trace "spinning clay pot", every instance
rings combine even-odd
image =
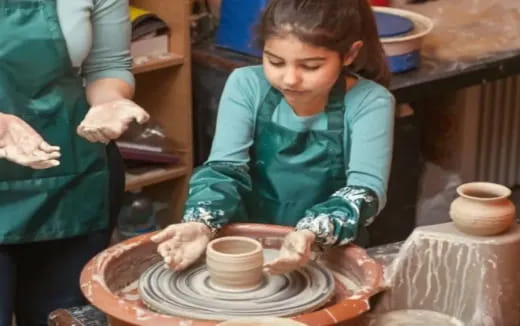
[[[251,238],[238,236],[230,236],[215,239],[208,244],[206,252],[206,262],[212,283],[216,286],[231,289],[236,289],[255,288],[261,283],[263,276],[262,272],[264,260],[262,245],[257,241]]]

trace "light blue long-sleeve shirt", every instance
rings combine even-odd
[[[380,209],[386,204],[386,192],[390,169],[393,140],[394,112],[394,97],[385,87],[367,79],[359,78],[356,85],[345,94],[345,134],[344,149],[346,164],[347,185],[365,186],[373,190],[378,196]],[[263,98],[271,86],[265,78],[262,66],[253,66],[237,69],[230,75],[223,92],[219,107],[216,130],[208,162],[216,162],[220,161],[242,163],[249,163],[249,149],[253,144],[255,120]],[[273,114],[273,122],[296,131],[315,130],[325,130],[327,126],[326,114],[322,112],[312,116],[301,117],[296,115],[290,106],[283,100]]]
[[[332,194],[328,200],[308,208],[296,226],[299,229],[309,229],[317,235],[317,241],[324,245],[342,245],[354,240],[359,227],[368,225],[385,205],[392,153],[394,117],[394,99],[390,92],[377,83],[358,76],[356,84],[347,91],[344,99],[345,109],[343,153],[344,151],[346,183],[344,187]],[[203,222],[215,231],[239,212],[241,196],[251,188],[251,181],[247,171],[247,165],[250,160],[250,149],[254,144],[255,127],[258,110],[262,108],[263,100],[271,87],[264,74],[262,66],[252,66],[235,70],[228,79],[220,101],[216,131],[209,160],[193,176],[190,182],[190,193],[187,201],[184,220]],[[312,116],[298,117],[283,98],[276,108],[272,117],[272,122],[296,131],[323,130],[327,129],[327,118],[324,112]]]

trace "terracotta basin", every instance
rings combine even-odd
[[[140,300],[137,290],[137,281],[142,272],[151,265],[159,261],[160,257],[156,252],[157,245],[149,240],[153,232],[123,242],[109,248],[94,257],[84,268],[81,275],[81,289],[88,300],[99,309],[106,313],[111,326],[126,325],[172,326],[179,325],[202,326],[217,325],[219,321],[191,319],[166,315],[149,310]],[[352,245],[335,248],[322,255],[319,261],[329,267],[335,276],[335,295],[322,309],[290,317],[295,320],[312,326],[333,325],[358,317],[369,309],[368,299],[382,289],[382,266],[366,254],[365,249]],[[279,248],[283,238],[293,228],[280,226],[257,224],[231,224],[222,229],[218,236],[238,235],[254,238],[260,241],[265,248]]]

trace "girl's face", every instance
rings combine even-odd
[[[342,61],[338,52],[321,47],[317,47],[303,42],[289,34],[283,37],[271,37],[266,40],[263,53],[263,66],[266,77],[272,86],[279,90],[284,96],[286,100],[294,109],[309,106],[324,105],[332,88],[340,73],[343,65],[352,63],[358,51],[351,51]]]

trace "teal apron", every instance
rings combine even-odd
[[[250,172],[253,187],[251,192],[247,194],[245,199],[247,216],[240,216],[237,220],[282,225],[295,226],[299,220],[303,218],[306,210],[319,203],[325,201],[336,191],[346,185],[346,174],[343,149],[345,80],[342,74],[331,91],[325,111],[327,119],[327,130],[312,130],[301,132],[291,130],[272,122],[272,116],[277,106],[281,104],[284,96],[277,90],[272,87],[259,110],[256,122],[254,144],[251,154]]]
[[[108,173],[105,146],[99,143],[93,144],[76,135],[76,129],[89,109],[81,77],[72,66],[58,20],[55,0],[0,0],[0,111],[18,116],[34,128],[48,143],[61,147],[61,166],[44,170],[37,170],[17,165],[6,160],[0,160],[0,243],[20,243],[43,240],[66,238],[108,227]]]

